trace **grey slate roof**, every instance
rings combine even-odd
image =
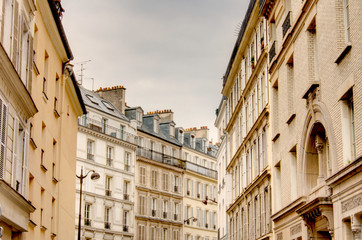
[[[81,86],[79,86],[84,103],[87,106],[96,109],[105,113],[121,119],[129,122],[129,119],[123,114],[119,111],[108,101],[102,98],[96,93],[92,91],[88,90]]]

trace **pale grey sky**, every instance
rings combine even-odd
[[[92,89],[92,82],[90,78],[94,78],[94,88],[122,85],[126,87],[126,101],[129,106],[141,106],[145,112],[156,110],[170,109],[174,110],[174,119],[176,125],[184,128],[206,126],[210,127],[210,137],[216,141],[216,131],[214,127],[215,111],[221,99],[222,77],[225,72],[236,38],[235,31],[242,20],[249,2],[248,0],[116,0],[62,0],[64,10],[63,23],[74,57],[75,70],[79,79],[79,73],[80,65],[75,63],[90,60],[92,61],[85,64],[83,85],[88,89]]]

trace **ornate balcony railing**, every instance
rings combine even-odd
[[[183,168],[184,170],[185,165],[185,161],[174,157],[169,155],[158,152],[145,148],[139,146],[137,149],[137,155],[148,159],[154,160],[158,162],[163,163],[181,168]]]
[[[205,167],[191,162],[186,162],[186,169],[200,174],[211,178],[217,179],[217,171]]]
[[[291,26],[291,12],[289,11],[282,25],[283,37],[283,39],[285,35]]]
[[[83,115],[79,118],[78,119],[78,123],[79,125],[93,130],[116,138],[125,141],[135,144],[137,143],[137,141],[136,136],[132,134],[127,132],[120,128],[114,127],[91,118],[87,117]]]
[[[269,51],[269,62],[270,64],[276,54],[276,42],[275,40],[271,46],[270,50]]]
[[[105,229],[110,229],[111,227],[111,223],[107,222],[105,222],[104,225]]]
[[[91,226],[91,219],[85,218],[84,221],[84,225],[87,226]]]
[[[128,227],[129,226],[125,225],[123,227],[123,232],[128,232]]]

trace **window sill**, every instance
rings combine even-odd
[[[352,43],[351,42],[347,42],[345,47],[343,48],[341,52],[338,56],[335,61],[335,63],[339,64],[349,52],[350,51],[352,47]]]
[[[276,142],[279,137],[280,137],[280,133],[277,133],[272,140],[274,142]]]
[[[37,146],[33,138],[32,137],[29,139],[31,146],[32,146],[34,150],[38,147]]]
[[[55,109],[54,110],[54,114],[56,118],[59,118],[60,116],[59,112]]]
[[[296,115],[294,112],[292,115],[291,113],[291,115],[286,122],[289,126],[294,119],[295,119]]]
[[[42,92],[42,96],[44,101],[47,103],[48,99],[48,98],[45,92]]]
[[[56,183],[54,184],[58,183],[58,182],[57,178],[53,177],[52,179],[53,183]]]
[[[40,228],[42,231],[46,231],[48,229],[44,226],[42,224]]]
[[[47,170],[47,169],[42,163],[40,166],[43,171],[46,172]]]
[[[37,77],[40,73],[39,70],[35,61],[34,59],[33,64],[33,68],[36,75]]]

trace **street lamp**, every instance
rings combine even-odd
[[[85,179],[88,175],[91,171],[92,172],[91,176],[91,180],[96,180],[100,178],[100,177],[99,173],[98,173],[93,170],[88,171],[88,173],[84,175],[83,174],[83,168],[81,168],[81,172],[80,176],[76,175],[76,177],[80,179],[80,197],[79,210],[79,214],[78,231],[78,240],[81,240],[81,213],[82,195],[82,189],[83,179]]]
[[[193,217],[187,218],[189,219],[184,220],[184,223],[190,224],[189,223],[192,218],[193,223],[194,222],[198,221],[197,220],[197,218],[196,218],[192,216]]]

